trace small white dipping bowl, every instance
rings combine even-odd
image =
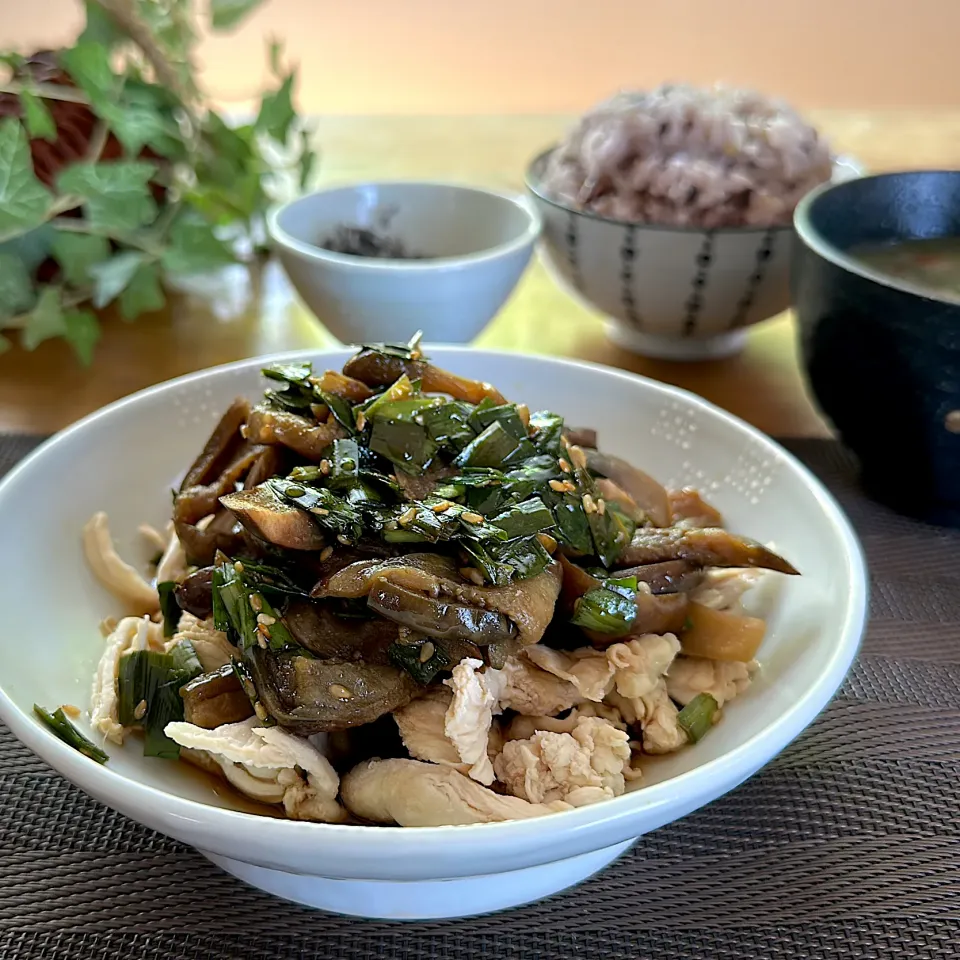
[[[300,297],[330,331],[343,342],[404,342],[420,329],[427,341],[461,343],[473,340],[501,308],[527,266],[540,229],[539,216],[525,197],[482,188],[427,182],[367,183],[323,190],[305,195],[270,212],[267,229],[281,261]],[[405,251],[424,259],[393,259],[364,257],[333,252],[320,246],[342,226],[366,228],[401,243]]]
[[[0,605],[3,615],[0,715],[19,739],[87,793],[129,817],[194,847],[236,877],[282,897],[346,914],[393,919],[459,917],[508,907],[546,896],[585,879],[629,848],[636,838],[700,807],[735,787],[775,756],[817,716],[841,683],[858,648],[865,621],[867,580],[857,539],[835,501],[805,467],[758,431],[685,391],[604,367],[554,359],[472,349],[426,348],[437,363],[465,376],[493,381],[511,399],[558,411],[576,425],[598,427],[603,449],[627,458],[671,486],[697,485],[723,513],[731,529],[775,545],[803,575],[769,580],[770,590],[758,586],[755,611],[767,618],[768,630],[758,656],[762,666],[751,688],[724,707],[723,719],[697,745],[647,762],[637,788],[616,799],[536,819],[490,824],[411,829],[313,823],[256,816],[238,809],[227,790],[216,794],[184,764],[142,757],[142,742],[132,736],[122,748],[108,745],[109,763],[101,767],[54,737],[33,715],[31,706],[88,705],[94,669],[104,647],[98,621],[120,611],[84,563],[79,532],[91,513],[106,508],[122,556],[145,555],[136,527],[146,521],[162,529],[170,514],[170,493],[233,398],[262,394],[261,358],[182,377],[121,400],[49,441],[0,482],[0,523],[7,548],[0,552]],[[348,352],[288,355],[313,361],[317,369],[341,368]]]
[[[552,199],[543,191],[542,176],[553,147],[533,159],[525,181],[543,219],[543,254],[556,279],[579,300],[609,316],[608,333],[617,344],[643,355],[672,360],[703,360],[724,357],[740,351],[746,340],[746,328],[784,311],[790,304],[789,272],[793,235],[792,225],[763,228],[727,228],[708,230],[697,227],[669,227],[622,221],[571,208]],[[849,179],[862,173],[851,160],[837,160],[833,180]]]

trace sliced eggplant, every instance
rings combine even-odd
[[[630,497],[656,527],[667,527],[671,522],[671,512],[669,495],[666,489],[652,477],[621,458],[594,450],[585,450],[587,465],[591,472],[610,479]]]
[[[296,642],[321,658],[346,661],[363,661],[369,664],[385,665],[390,663],[386,649],[398,639],[399,629],[396,623],[379,617],[342,616],[332,609],[329,602],[318,602],[294,598],[290,600],[283,614],[283,620]]]
[[[508,644],[517,637],[517,629],[503,613],[432,597],[420,592],[409,590],[387,580],[380,580],[370,589],[367,601],[370,608],[381,615],[418,633],[433,638],[466,641],[482,646],[493,644]]]
[[[346,436],[343,428],[334,421],[320,423],[287,411],[277,410],[265,404],[260,404],[251,410],[247,423],[248,438],[254,443],[272,445],[279,444],[292,450],[309,460],[320,461],[334,440]]]
[[[214,568],[211,566],[200,569],[184,578],[178,585],[175,592],[175,597],[181,610],[191,613],[199,619],[204,620],[212,616],[213,607],[212,594],[212,581]]]
[[[258,649],[252,651],[252,673],[258,695],[268,713],[280,725],[302,736],[345,729],[366,724],[409,703],[422,689],[404,670],[391,666],[317,659],[291,654],[276,654]]]
[[[619,557],[618,563],[622,566],[657,564],[670,560],[686,560],[700,567],[752,567],[769,569],[794,576],[799,572],[786,560],[756,541],[729,532],[720,528],[685,529],[677,527],[665,529],[641,528],[637,530],[630,544]]]
[[[701,568],[687,560],[674,560],[623,569],[616,572],[618,578],[636,577],[639,583],[647,583],[654,595],[691,592],[703,581],[703,572]]]
[[[184,719],[189,723],[208,729],[213,729],[224,724],[240,722],[253,715],[253,708],[231,665],[227,664],[215,671],[201,675],[183,686],[180,691],[184,706]]]
[[[220,498],[220,503],[235,516],[246,529],[266,542],[282,548],[308,551],[322,549],[327,543],[323,533],[306,512],[285,501],[267,484],[262,484],[254,489],[235,492]]]

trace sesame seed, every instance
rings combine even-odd
[[[567,473],[571,472],[571,466],[569,462],[564,458],[560,458],[558,462],[560,468],[562,472]]]
[[[423,415],[416,415],[414,418],[414,422],[418,425],[423,426],[425,422]]]
[[[359,411],[356,416],[356,426],[358,430],[363,430],[365,427],[367,422],[367,418],[363,411]]]
[[[342,684],[336,683],[329,685],[328,690],[329,694],[337,699],[346,700],[352,699],[354,695],[352,691]]]
[[[422,663],[425,663],[433,657],[435,652],[435,646],[432,642],[428,642],[424,643],[420,651],[418,660]]]
[[[63,704],[61,708],[65,714],[71,717],[76,718],[81,715],[81,709],[71,704]]]
[[[349,538],[342,534],[338,534],[336,540],[342,545],[350,545],[350,542]]]
[[[569,481],[564,481],[563,486],[564,492],[575,493],[577,488],[575,484]]]
[[[598,499],[596,505],[598,514],[602,517],[605,513],[606,509],[605,501],[601,498],[602,499]]]
[[[331,470],[331,462],[327,459],[322,459],[320,463],[320,470],[323,475],[328,475]]]
[[[573,445],[569,445],[568,452],[571,460],[574,466],[581,469],[585,469],[587,465],[586,457],[583,451],[580,447]]]
[[[411,360],[419,360],[422,356],[422,352],[418,349],[410,350],[410,356]]]
[[[464,567],[459,570],[461,576],[478,586],[482,586],[484,583],[484,579],[482,573],[475,568],[469,567]]]
[[[598,508],[591,495],[589,494],[584,494],[581,499],[585,512],[589,514],[597,512]]]
[[[398,518],[398,521],[402,526],[410,523],[416,518],[417,512],[415,508],[411,507]]]
[[[320,516],[325,516],[329,515],[330,511],[328,509],[320,507],[315,507],[310,510],[312,514]]]
[[[233,566],[236,572],[242,574],[244,571],[244,566],[240,561],[236,561]]]
[[[384,525],[384,529],[389,530],[397,530],[399,526],[398,522],[395,520],[389,520]]]
[[[268,646],[267,639],[264,635],[263,632],[258,629],[257,636],[257,640],[258,646],[262,649],[267,649]]]
[[[541,532],[537,534],[538,539],[542,546],[551,554],[557,549],[558,541],[549,534]]]
[[[141,700],[134,709],[134,719],[138,720],[142,720],[147,711],[147,704],[145,700]]]
[[[257,620],[258,625],[266,626],[268,627],[276,623],[276,618],[264,613],[258,613]]]
[[[253,611],[259,614],[263,607],[263,602],[262,597],[258,594],[255,593],[250,595],[249,602]]]
[[[461,514],[461,519],[469,523],[476,524],[482,523],[484,519],[483,516],[472,512],[465,512]]]
[[[258,719],[264,722],[268,719],[268,714],[261,702],[257,701],[254,705],[254,711]]]
[[[328,545],[329,546],[324,547],[319,556],[320,561],[323,562],[327,560],[332,556],[333,552],[333,547]]]
[[[302,487],[291,485],[285,491],[287,496],[294,498],[304,497],[306,491]]]
[[[436,513],[442,513],[449,509],[454,504],[448,500],[444,500],[432,506],[431,509]]]
[[[549,484],[550,488],[558,492],[563,492],[565,489],[565,482],[554,479],[550,479]]]

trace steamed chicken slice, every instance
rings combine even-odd
[[[327,759],[307,741],[276,727],[261,727],[256,717],[242,722],[225,725],[209,730],[184,722],[170,722],[163,732],[182,747],[205,753],[217,763],[228,781],[247,796],[265,803],[282,803],[288,816],[293,819],[339,822],[346,816],[336,800],[340,780]]]
[[[682,705],[686,705],[700,693],[710,694],[720,707],[740,694],[750,685],[753,674],[760,668],[756,662],[721,661],[692,657],[680,656],[672,663],[666,678],[666,688],[671,698]]]
[[[364,762],[344,776],[341,786],[341,796],[348,810],[360,817],[374,822],[404,826],[438,826],[494,822],[529,818],[571,809],[570,804],[560,801],[536,805],[517,797],[500,795],[451,768],[414,760],[389,759]]]
[[[106,638],[106,646],[99,660],[95,675],[91,701],[90,716],[92,728],[114,743],[123,744],[125,730],[119,721],[119,704],[118,675],[121,656],[137,650],[163,650],[164,645],[162,624],[152,622],[148,617],[125,617],[118,622]]]
[[[100,510],[90,518],[83,529],[82,537],[85,556],[90,568],[100,583],[120,601],[127,612],[140,615],[156,613],[160,605],[157,590],[135,569],[120,557],[113,542],[106,513]]]
[[[507,741],[494,763],[498,780],[515,796],[536,803],[564,801],[576,807],[621,795],[625,789],[624,769],[629,765],[631,755],[628,734],[607,721],[599,718],[578,718],[570,732],[537,731],[530,739]]]

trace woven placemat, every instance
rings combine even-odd
[[[787,443],[827,484],[851,516],[867,551],[872,573],[872,621],[862,654],[836,699],[806,733],[749,782],[704,809],[646,836],[621,860],[573,891],[491,918],[407,924],[347,919],[301,908],[246,887],[189,849],[104,808],[63,780],[0,728],[0,960],[333,960],[633,960],[673,958],[688,960],[886,960],[945,960],[960,957],[960,548],[960,534],[916,524],[866,500],[857,489],[852,463],[835,442],[806,440]],[[0,438],[0,475],[35,445],[34,438]]]

